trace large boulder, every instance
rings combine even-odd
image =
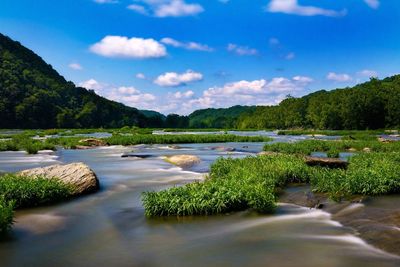
[[[74,186],[74,195],[78,195],[85,194],[97,191],[99,188],[99,182],[97,177],[93,171],[89,167],[83,163],[72,163],[65,165],[54,165],[46,167],[42,167],[31,169],[25,170],[18,173],[20,175],[34,178],[39,176],[51,179],[52,178],[56,178],[60,180],[66,184]]]
[[[166,157],[166,161],[175,165],[180,166],[178,167],[188,168],[200,162],[200,158],[196,156],[192,155],[171,155],[173,156],[168,156]]]

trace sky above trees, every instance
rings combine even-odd
[[[94,90],[102,96],[142,109],[151,109],[166,113],[187,114],[196,109],[212,107],[228,107],[234,105],[277,105],[286,95],[301,96],[316,90],[350,86],[376,76],[381,78],[399,73],[400,55],[400,2],[396,0],[322,0],[203,0],[61,0],[55,1],[5,0],[0,5],[0,31],[33,50],[69,80],[81,86]]]

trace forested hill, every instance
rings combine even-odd
[[[237,118],[242,114],[246,112],[252,112],[257,108],[254,106],[241,106],[237,105],[229,108],[222,108],[216,109],[212,108],[197,110],[189,115],[189,127],[192,128],[235,128],[237,123]]]
[[[37,55],[17,42],[4,35],[0,34],[0,128],[38,128],[109,127],[120,127],[125,125],[148,126],[159,126],[159,119],[148,118],[138,110],[96,95],[93,91],[75,86],[72,82],[68,82]]]
[[[277,106],[259,106],[255,110],[243,114],[237,119],[236,126],[239,128],[276,128],[280,129],[300,127],[304,128],[327,129],[371,129],[400,127],[400,74],[380,80],[373,78],[368,82],[357,85],[351,88],[339,89],[328,91],[319,91],[300,98],[288,98],[283,101]]]

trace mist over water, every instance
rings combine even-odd
[[[0,243],[0,266],[212,266],[364,266],[400,266],[399,258],[371,247],[355,235],[353,231],[332,220],[330,215],[326,212],[283,203],[278,204],[277,214],[271,215],[262,215],[249,211],[213,216],[200,216],[157,218],[146,219],[140,198],[142,191],[159,190],[203,179],[211,163],[221,156],[238,157],[250,156],[262,150],[263,143],[227,143],[223,144],[183,144],[176,148],[165,145],[145,145],[129,147],[116,146],[86,150],[60,150],[54,153],[47,151],[34,156],[19,152],[0,152],[0,171],[12,171],[58,163],[83,162],[89,165],[98,175],[102,187],[99,193],[83,197],[58,205],[18,211],[11,239]],[[203,161],[192,169],[183,170],[164,161],[163,155],[186,154],[197,155]],[[137,153],[150,156],[142,159],[132,157],[122,158],[124,153]],[[224,152],[222,147],[236,148],[234,152]]]

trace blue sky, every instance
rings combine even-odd
[[[238,104],[247,105],[269,105],[279,103],[286,95],[301,96],[316,90],[350,86],[376,76],[382,78],[400,72],[400,1],[393,0],[207,0],[58,0],[2,0],[0,4],[0,32],[20,42],[40,55],[67,79],[77,84],[94,90],[103,96],[142,109],[151,109],[166,113],[188,114],[195,109],[211,107],[226,107]]]

